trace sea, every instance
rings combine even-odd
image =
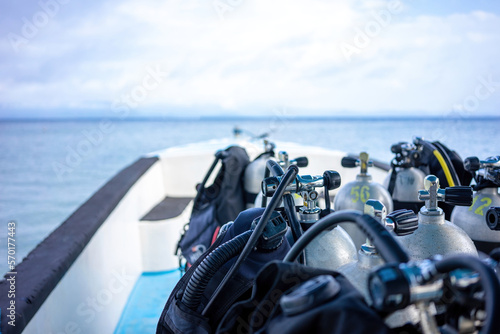
[[[96,119],[90,120],[46,120],[0,121],[0,274],[8,272],[8,253],[15,253],[15,260],[17,264],[87,199],[109,179],[126,166],[145,154],[173,146],[233,136],[234,127],[239,127],[246,135],[253,136],[268,134],[270,140],[294,142],[344,151],[350,153],[368,152],[372,158],[388,162],[392,159],[391,145],[400,141],[409,142],[416,136],[433,141],[439,141],[456,151],[462,158],[476,156],[482,159],[500,154],[500,118],[453,118],[447,117],[425,118],[315,118],[271,117],[263,119],[233,118],[212,118],[121,120]]]

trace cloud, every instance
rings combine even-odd
[[[33,23],[34,15],[43,10],[39,3],[30,7],[9,5],[9,20],[3,21],[1,29],[7,32],[0,44],[0,117],[24,110],[69,110],[111,112],[113,104],[136,91],[148,74],[148,68],[158,66],[168,74],[158,87],[147,91],[147,96],[133,107],[134,115],[193,111],[264,114],[277,105],[287,105],[292,112],[329,113],[411,113],[416,111],[433,114],[446,112],[473,93],[480,77],[492,76],[500,82],[497,47],[500,43],[500,18],[497,14],[484,11],[470,11],[443,15],[425,14],[412,15],[412,7],[401,3],[397,11],[390,13],[395,1],[321,1],[205,0],[147,1],[69,2],[61,6],[45,25],[14,52],[7,33],[22,35],[24,18]],[[495,91],[473,111],[479,114],[494,113],[500,101],[500,93]],[[350,46],[356,50],[347,57],[342,45]],[[220,3],[231,4],[221,16]],[[368,36],[363,44],[363,35]]]

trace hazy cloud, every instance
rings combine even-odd
[[[8,1],[2,2],[0,30],[0,118],[37,112],[53,115],[64,112],[66,116],[110,114],[114,102],[141,84],[149,68],[158,66],[169,75],[135,107],[134,115],[156,114],[219,113],[266,114],[274,105],[287,105],[291,113],[369,113],[374,112],[443,114],[473,93],[480,77],[491,77],[500,83],[500,70],[498,66],[500,38],[500,17],[498,11],[466,6],[444,13],[441,8],[424,13],[417,1],[265,1],[261,0],[105,1],[41,0],[30,4]],[[500,103],[500,93],[495,91],[473,111],[478,114],[494,114]],[[222,2],[227,5],[224,12],[215,5]]]

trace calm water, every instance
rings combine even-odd
[[[181,144],[231,136],[234,125],[256,134],[267,132],[271,134],[271,139],[297,142],[341,150],[354,153],[366,150],[375,158],[389,162],[392,156],[389,146],[399,141],[410,141],[415,134],[430,140],[439,140],[458,152],[462,158],[475,155],[481,158],[500,154],[500,136],[499,131],[500,119],[474,120],[313,120],[309,121],[272,119],[256,121],[132,121],[114,122],[101,127],[99,121],[78,121],[0,122],[0,260],[0,273],[7,272],[7,225],[9,221],[17,222],[16,251],[18,262],[111,177],[126,165],[134,161],[142,154]]]

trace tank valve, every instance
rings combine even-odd
[[[375,218],[384,225],[387,213],[387,210],[383,203],[377,200],[370,199],[365,202],[364,208],[364,213],[370,216]],[[361,247],[361,251],[365,254],[370,255],[374,255],[378,254],[376,249],[372,243],[370,239],[367,238],[365,243]]]
[[[420,190],[418,199],[425,201],[425,207],[422,208],[422,213],[430,215],[441,214],[442,210],[438,206],[438,201],[443,201],[449,204],[465,206],[470,206],[472,203],[473,192],[471,187],[465,186],[448,187],[445,189],[439,189],[439,179],[433,175],[428,175],[424,181],[424,186],[425,190]]]
[[[478,185],[485,181],[491,181],[495,186],[500,186],[500,156],[489,157],[484,160],[480,160],[476,157],[469,157],[464,160],[464,166],[467,171],[474,175],[475,180]]]
[[[386,208],[380,201],[371,199],[365,202],[364,213],[376,218],[385,226],[387,230],[392,231],[399,236],[407,235],[413,233],[418,227],[418,217],[412,210],[402,209],[394,211],[388,215]]]
[[[471,173],[473,173],[479,170],[480,168],[480,160],[476,157],[469,157],[464,160],[464,166],[465,170]]]
[[[490,207],[485,216],[486,222],[488,226],[491,230],[500,230],[500,207]]]
[[[339,188],[341,184],[341,177],[339,173],[335,171],[328,170],[324,172],[323,176],[324,184],[327,188],[329,190],[333,190]]]
[[[302,168],[308,166],[308,158],[306,157],[298,157],[294,159],[290,160],[289,157],[288,153],[285,151],[279,151],[278,154],[278,162],[280,166],[284,169],[288,168],[288,166],[293,165],[298,165],[296,166]]]
[[[395,234],[399,236],[408,235],[414,232],[418,227],[418,218],[416,214],[411,210],[403,209],[394,211],[387,216],[386,221],[386,226],[391,226]]]
[[[367,168],[373,166],[373,162],[369,159],[369,154],[365,152],[361,152],[359,156],[359,160],[353,157],[346,157],[342,158],[341,163],[342,166],[346,168],[352,168],[356,167],[361,166],[361,174],[366,176],[367,172]]]
[[[315,188],[320,187],[327,185],[329,191],[338,188],[341,183],[341,178],[339,173],[335,171],[326,171],[322,176],[298,175],[294,181],[287,186],[286,191],[291,192],[298,193],[302,191],[309,191]],[[278,186],[281,181],[282,177],[278,176],[279,177],[270,177],[266,178],[262,181],[261,188],[263,195],[267,197],[271,197],[275,192]]]

